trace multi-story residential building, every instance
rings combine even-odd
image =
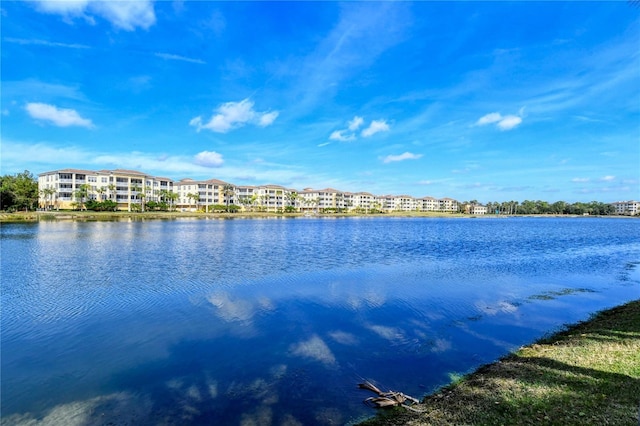
[[[299,203],[298,204],[301,211],[317,211],[325,209],[344,210],[345,208],[345,199],[344,192],[329,188],[319,190],[315,190],[310,188],[306,188],[298,194]]]
[[[420,199],[421,203],[421,211],[435,211],[439,210],[440,206],[440,204],[439,200],[429,196],[427,196]]]
[[[468,204],[464,206],[464,212],[468,214],[471,214],[475,216],[481,216],[487,214],[487,209],[486,207],[479,204]]]
[[[245,209],[250,210],[257,208],[260,194],[259,187],[255,186],[245,186],[241,185],[236,187],[236,199]]]
[[[145,204],[150,201],[167,201],[176,196],[174,207],[182,211],[209,210],[215,205],[238,205],[244,210],[260,210],[270,212],[279,212],[291,207],[298,211],[319,211],[324,210],[369,212],[373,210],[392,211],[432,211],[455,212],[459,209],[457,201],[450,198],[437,199],[432,197],[415,198],[408,195],[392,195],[376,196],[367,192],[345,192],[331,188],[316,190],[309,188],[299,191],[278,185],[238,186],[217,179],[197,180],[186,178],[176,182],[168,178],[150,176],[139,171],[118,169],[93,171],[76,169],[65,169],[39,174],[40,207],[69,209],[76,207],[84,201],[78,198],[82,188],[87,198],[99,201],[108,200],[116,201],[118,209],[131,211],[145,208]],[[615,207],[635,214],[639,211],[637,202],[625,202],[625,207]],[[482,206],[478,206],[477,214],[481,214]]]
[[[640,201],[629,201],[622,201],[611,203],[614,206],[616,214],[625,215],[636,215],[640,213]]]
[[[150,176],[137,171],[120,169],[95,171],[75,169],[65,169],[42,173],[38,177],[38,186],[41,194],[39,202],[41,208],[67,209],[79,206],[88,199],[99,201],[110,200],[117,203],[117,209],[130,211],[137,208],[143,209],[145,200],[154,200],[161,196],[161,190],[173,192],[173,180],[166,178]]]
[[[276,212],[283,211],[287,202],[290,194],[296,191],[288,190],[284,187],[277,185],[266,185],[257,187],[258,193],[258,202],[262,210],[269,212]]]
[[[439,211],[446,212],[457,212],[458,210],[458,203],[456,200],[449,198],[443,198],[439,200]]]
[[[351,206],[348,206],[350,210],[359,210],[367,212],[373,208],[377,208],[377,203],[376,198],[373,194],[366,192],[359,192],[353,194],[352,198],[352,202]]]
[[[196,211],[200,209],[207,211],[214,205],[232,205],[236,203],[235,192],[235,186],[229,183],[217,179],[201,180],[195,180],[186,178],[174,183],[174,191],[178,194],[177,209],[184,211]]]

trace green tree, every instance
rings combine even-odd
[[[29,171],[25,170],[24,172],[13,175],[5,175],[0,178],[0,209],[5,210],[32,210],[37,206],[38,200],[38,185],[37,181]]]
[[[235,193],[235,189],[233,185],[229,184],[225,184],[223,187],[223,194],[225,201],[226,209],[228,213],[229,211],[229,207],[230,199]]]
[[[45,188],[41,190],[40,191],[40,192],[45,200],[45,209],[49,209],[49,207],[53,205],[52,201],[53,197],[57,192],[55,188]]]
[[[107,186],[108,192],[108,199],[117,203],[117,200],[116,185],[112,183]]]
[[[75,200],[76,204],[80,210],[84,209],[86,210],[85,202],[89,195],[90,186],[87,184],[81,184],[73,193]]]
[[[197,193],[188,193],[186,196],[188,199],[193,201],[195,205],[196,211],[197,209],[197,203],[199,200],[199,194]]]
[[[295,205],[296,201],[299,197],[299,195],[295,192],[288,192],[285,196],[285,197],[288,202],[288,206],[286,206],[291,208],[285,209],[289,212],[295,211]]]

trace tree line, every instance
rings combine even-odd
[[[596,201],[592,201],[587,203],[583,202],[569,203],[563,201],[559,201],[552,203],[540,200],[525,200],[521,202],[516,201],[500,202],[490,202],[486,204],[488,214],[521,215],[547,214],[570,215],[614,215],[616,211],[613,205]],[[466,205],[479,204],[475,199],[474,201],[460,203],[459,207],[462,213]]]
[[[613,205],[596,201],[569,203],[562,201],[551,203],[540,200],[526,200],[522,201],[490,202],[485,204],[488,214],[521,215],[541,214],[594,215],[608,215],[615,214],[615,209]],[[39,195],[47,202],[56,191],[52,189],[42,189],[39,194],[37,180],[30,171],[26,170],[21,173],[0,176],[0,210],[7,211],[34,210],[38,208]],[[115,210],[117,205],[114,201],[107,199],[99,201],[89,198],[90,187],[85,184],[75,191],[74,196],[78,201],[77,206],[90,210]],[[158,197],[159,201],[142,201],[141,205],[143,209],[154,211],[163,210],[171,210],[177,200],[177,194],[164,190]],[[233,208],[229,204],[230,189],[225,189],[226,205],[218,205],[214,210],[224,210],[229,211]],[[459,211],[464,213],[468,205],[481,204],[476,200],[459,202]],[[198,194],[187,194],[197,206],[198,200]],[[257,201],[253,199],[239,200],[245,204],[253,205]],[[289,204],[293,204],[296,199],[291,199]],[[140,193],[140,197],[144,197],[144,194]],[[240,207],[233,206],[234,210]]]

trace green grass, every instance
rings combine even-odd
[[[383,413],[363,423],[367,425],[627,425],[637,426],[640,401],[640,300],[598,314],[588,321],[580,323],[512,354],[495,363],[482,367],[474,373],[426,398],[419,407],[421,414],[398,409]]]

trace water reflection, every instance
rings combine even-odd
[[[416,397],[448,382],[452,376],[463,373],[568,322],[586,318],[589,313],[640,296],[638,221],[529,219],[465,221],[380,218],[327,220],[306,218],[302,220],[188,220],[137,222],[42,222],[36,225],[1,226],[2,306],[2,424],[26,424],[58,420],[65,424],[91,424],[101,418],[115,423],[152,424],[175,423],[208,424],[214,419],[222,424],[344,424],[372,413],[360,403],[364,397],[354,385],[366,377]]]

